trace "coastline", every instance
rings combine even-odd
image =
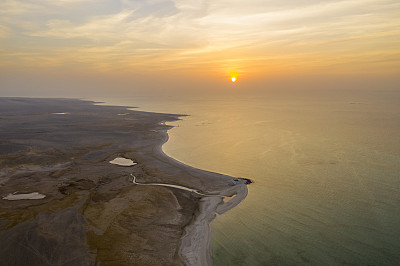
[[[229,183],[232,187],[228,187],[222,190],[202,191],[201,193],[209,193],[209,195],[202,197],[199,202],[199,206],[191,223],[185,227],[180,246],[179,251],[185,265],[212,265],[211,253],[211,229],[210,225],[217,215],[221,215],[238,205],[243,200],[247,197],[248,191],[246,184],[251,181],[247,179],[238,179],[225,175],[196,168],[185,164],[166,154],[162,149],[163,144],[167,142],[169,137],[166,129],[165,132],[165,136],[162,143],[160,145],[156,145],[153,151],[158,156],[162,157],[179,167],[185,168],[196,173],[204,175],[210,175],[214,178],[218,178],[223,176],[239,181],[235,184]],[[224,203],[223,197],[233,197],[228,201]]]
[[[248,191],[246,184],[252,183],[249,179],[236,178],[229,176],[196,168],[179,161],[174,158],[169,156],[163,151],[162,146],[169,140],[168,129],[166,129],[161,143],[153,148],[153,152],[159,157],[169,161],[179,167],[185,168],[200,175],[209,175],[216,179],[224,176],[230,179],[230,186],[220,190],[206,191],[200,193],[211,194],[200,199],[198,209],[191,223],[184,228],[184,234],[182,237],[179,252],[183,260],[185,265],[212,265],[211,250],[211,222],[215,219],[217,215],[221,215],[233,208],[246,198]],[[233,197],[228,201],[224,203],[223,197]],[[231,181],[238,181],[234,183]],[[211,196],[213,194],[216,196]]]
[[[63,217],[75,217],[80,239],[75,240],[77,248],[72,247],[46,258],[49,262],[60,261],[68,252],[80,254],[81,261],[126,265],[134,263],[166,263],[190,265],[211,265],[210,250],[210,224],[217,214],[221,214],[237,205],[247,194],[246,180],[190,167],[163,153],[162,146],[168,139],[168,128],[164,123],[178,119],[180,115],[151,113],[129,110],[125,107],[95,105],[95,102],[65,99],[0,98],[3,102],[12,101],[0,111],[0,121],[8,128],[13,128],[14,139],[2,145],[12,151],[1,154],[0,193],[5,195],[16,191],[31,192],[25,182],[35,177],[37,190],[47,197],[34,202],[27,200],[10,202],[2,200],[0,227],[0,239],[8,239],[12,234],[14,238],[0,253],[0,258],[11,263],[10,252],[15,256],[27,253],[23,248],[12,249],[15,244],[29,232],[32,238],[28,244],[39,242],[47,249],[52,249],[50,243],[63,243],[69,236],[62,235],[68,224],[52,226],[50,236],[43,234],[43,223],[51,224]],[[129,182],[128,175],[133,172],[144,183],[162,183],[193,188],[205,194],[219,195],[202,197],[193,193],[173,188],[150,186],[136,186]],[[133,160],[136,164],[125,168],[107,163],[119,155]],[[33,107],[39,103],[43,112],[24,112],[18,109],[18,105]],[[38,254],[32,254],[26,260],[43,261]],[[35,130],[30,134],[25,134],[27,125]],[[238,194],[228,202],[224,202],[222,196],[229,197]],[[21,214],[27,210],[32,213],[28,218]],[[3,137],[12,133],[4,129],[1,133]],[[71,129],[62,130],[62,125],[71,125]],[[133,250],[128,245],[134,246],[138,250]],[[63,138],[65,143],[58,143]],[[51,115],[62,113],[67,115]]]

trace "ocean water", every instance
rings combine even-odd
[[[212,224],[212,253],[214,265],[400,265],[400,92],[390,91],[327,91],[295,91],[199,96],[143,96],[121,99],[107,99],[106,103],[139,106],[140,110],[187,114],[191,115],[171,124],[176,126],[169,131],[170,140],[162,147],[167,154],[189,165],[208,170],[251,179],[255,182],[249,186],[249,196],[234,209],[216,218]]]

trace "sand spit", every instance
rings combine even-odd
[[[23,194],[19,194],[11,193],[6,196],[5,196],[1,199],[10,200],[33,200],[42,199],[46,197],[46,195],[41,194],[37,192],[33,192],[31,193]]]
[[[247,184],[251,183],[251,179],[241,178],[235,178],[228,176],[191,167],[166,155],[162,149],[162,144],[168,140],[168,135],[165,130],[163,142],[156,145],[153,149],[153,153],[158,156],[161,160],[165,160],[179,168],[189,171],[199,179],[203,178],[209,180],[210,184],[219,185],[212,190],[208,190],[204,188],[202,191],[188,187],[182,186],[178,186],[179,189],[187,190],[202,197],[199,202],[197,211],[191,223],[184,228],[184,235],[182,236],[179,253],[185,265],[195,266],[202,265],[212,265],[211,254],[211,229],[210,224],[215,218],[217,214],[220,215],[228,211],[236,206],[245,199],[248,193]],[[171,186],[170,184],[162,183],[156,185],[165,186]],[[232,198],[226,203],[223,198]],[[132,181],[137,183],[135,177]],[[221,187],[221,181],[225,182]]]
[[[202,197],[199,202],[199,208],[192,223],[185,227],[185,234],[183,235],[179,253],[183,260],[185,265],[212,265],[210,250],[211,244],[211,231],[210,224],[215,218],[217,214],[222,214],[230,210],[236,206],[247,197],[248,191],[246,184],[250,180],[242,179],[235,179],[236,182],[241,182],[241,183],[230,188],[220,194],[205,194],[195,189],[177,185],[161,183],[138,183],[135,175],[130,174],[132,183],[136,185],[153,186],[160,186],[176,188],[182,190],[191,192]],[[226,202],[222,199],[229,196],[230,200]]]
[[[132,183],[136,185],[170,187],[175,188],[193,193],[202,197],[199,202],[199,208],[192,223],[185,227],[185,232],[180,246],[179,253],[183,260],[185,265],[212,265],[211,255],[210,251],[211,245],[211,229],[210,224],[215,218],[218,213],[220,215],[230,210],[236,206],[247,197],[248,191],[246,184],[251,181],[244,179],[234,179],[238,184],[218,194],[205,194],[195,189],[177,185],[162,183],[138,183],[135,175],[130,174]],[[226,197],[231,199],[225,202],[223,199]]]
[[[222,214],[237,205],[247,194],[247,179],[239,179],[190,167],[163,154],[161,147],[168,139],[167,130],[172,128],[164,123],[179,119],[179,115],[133,111],[123,107],[95,105],[91,102],[69,99],[0,98],[0,139],[4,140],[0,161],[1,176],[0,195],[8,195],[0,199],[0,242],[5,243],[0,250],[0,261],[6,265],[41,265],[45,264],[88,265],[210,265],[210,223],[217,214]],[[66,115],[60,120],[48,116],[61,110],[75,115]],[[8,200],[17,197],[27,197],[31,198],[46,196],[40,200]],[[41,191],[37,194],[12,194],[16,191]],[[112,156],[117,154],[119,160],[108,163]],[[130,120],[116,114],[129,113]],[[222,198],[234,196],[231,200],[224,202]],[[134,167],[116,167],[113,162],[118,165]]]
[[[245,183],[240,185],[237,185],[223,194],[229,195],[235,192],[235,196],[227,202],[223,202],[223,196],[207,196],[202,198],[199,203],[199,209],[193,222],[185,228],[185,234],[182,239],[182,244],[180,249],[180,253],[186,265],[212,265],[211,254],[211,229],[210,224],[215,218],[217,214],[222,214],[236,206],[246,197],[248,191]]]

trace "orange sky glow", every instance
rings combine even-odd
[[[0,3],[0,95],[67,95],[74,92],[89,95],[94,92],[106,94],[113,89],[123,92],[161,90],[196,90],[200,89],[217,90],[232,87],[231,77],[235,76],[237,83],[235,87],[266,89],[270,87],[289,87],[300,84],[316,86],[339,80],[358,87],[371,86],[371,80],[387,88],[398,88],[400,72],[400,2],[392,0],[306,1],[296,2],[285,0],[279,2],[255,0],[245,1],[194,1],[172,0],[121,1],[89,0],[45,0],[35,1],[5,0]]]

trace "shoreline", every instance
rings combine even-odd
[[[190,224],[184,228],[185,234],[182,236],[181,243],[179,250],[181,256],[186,265],[212,265],[211,248],[211,222],[215,219],[217,215],[221,215],[233,208],[246,198],[248,191],[246,184],[250,184],[252,182],[248,179],[238,178],[243,183],[238,183],[231,187],[218,191],[219,195],[211,196],[212,195],[203,196],[200,201],[198,211]],[[161,143],[155,146],[153,150],[156,154],[169,160],[180,167],[183,167],[201,174],[206,173],[215,177],[216,178],[223,176],[234,178],[234,177],[193,167],[182,162],[168,155],[163,151],[162,146],[169,140],[168,129],[164,131],[165,136]],[[224,203],[223,197],[233,197],[228,201]],[[214,193],[217,191],[202,191],[202,193]]]
[[[185,115],[165,114],[133,110],[126,106],[103,106],[93,101],[85,101],[74,99],[6,98],[0,98],[0,122],[2,126],[0,137],[9,141],[2,143],[3,151],[0,155],[0,197],[18,191],[27,194],[34,191],[46,195],[46,198],[33,201],[26,200],[6,201],[1,199],[0,240],[12,239],[0,252],[0,259],[11,264],[31,262],[43,263],[43,254],[51,253],[51,257],[45,257],[49,263],[56,263],[73,254],[82,261],[97,263],[102,262],[129,265],[133,262],[145,264],[211,265],[210,246],[210,224],[217,214],[222,214],[237,205],[246,197],[248,180],[198,169],[180,162],[164,153],[162,147],[169,137],[166,122],[176,120]],[[129,182],[128,174],[133,174],[139,178],[141,183],[171,184],[169,187],[157,186],[136,186]],[[131,166],[121,166],[108,163],[117,156],[132,160]],[[54,250],[56,242],[60,244],[69,240],[73,246],[60,250]],[[37,254],[28,254],[24,245],[39,245]],[[185,187],[204,193],[206,197],[181,189]],[[75,234],[63,234],[72,224]],[[72,218],[76,220],[73,224],[55,221],[66,221]],[[224,196],[229,197],[236,195],[227,202],[222,201]],[[68,115],[54,115],[54,113],[68,113]],[[17,246],[22,239],[25,244]],[[43,235],[42,230],[50,232]]]
[[[174,164],[178,167],[183,168],[201,175],[208,175],[217,178],[226,177],[231,179],[238,180],[232,186],[221,190],[205,191],[201,191],[202,197],[199,202],[199,206],[195,216],[191,223],[184,228],[184,234],[181,239],[181,244],[179,250],[180,255],[186,265],[212,265],[211,250],[211,222],[215,219],[217,215],[221,215],[233,208],[246,198],[248,191],[246,184],[251,184],[250,179],[242,178],[237,178],[227,175],[200,169],[184,163],[168,155],[163,151],[162,146],[168,141],[169,137],[168,131],[174,126],[168,126],[169,128],[162,130],[163,135],[159,143],[154,146],[153,151],[160,158]],[[223,197],[233,197],[228,201],[224,203]],[[166,121],[160,122],[164,126]],[[179,118],[186,115],[178,115]],[[206,193],[211,193],[208,195],[204,195]],[[151,184],[142,184],[145,185],[153,185]]]

